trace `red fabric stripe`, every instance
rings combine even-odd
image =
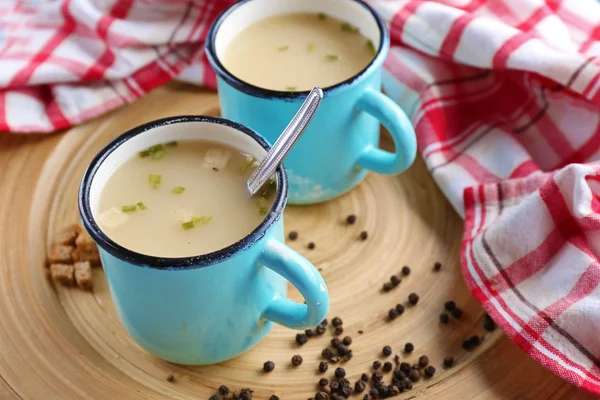
[[[473,0],[466,6],[462,7],[463,10],[470,13],[475,11],[483,5],[486,4],[486,0]]]
[[[548,16],[552,15],[549,9],[545,6],[541,6],[528,18],[520,24],[515,27],[524,32],[528,32],[535,28],[536,25]]]
[[[511,54],[531,38],[528,34],[521,33],[517,33],[505,42],[496,52],[493,58],[492,64],[492,68],[499,69],[503,69],[507,68],[507,64]]]
[[[417,9],[425,0],[409,0],[406,5],[396,12],[390,24],[390,33],[391,37],[399,42],[402,42],[402,35],[406,21],[415,13]]]
[[[565,159],[575,152],[570,142],[565,137],[566,133],[560,130],[546,112],[544,112],[543,116],[537,120],[536,124],[535,124],[540,134],[546,141],[551,148],[559,155],[561,159]]]
[[[427,82],[424,80],[410,68],[407,67],[397,55],[392,52],[390,53],[384,62],[384,68],[396,79],[409,88],[418,93],[419,93],[427,87]]]
[[[61,28],[46,42],[42,48],[23,69],[16,73],[12,80],[9,82],[8,86],[16,87],[25,86],[27,82],[36,70],[52,53],[75,29],[76,23],[70,14],[69,8],[71,0],[65,0],[61,6],[61,13],[64,19],[64,22]]]
[[[565,166],[574,163],[583,163],[591,160],[588,159],[597,152],[600,148],[600,124],[598,124],[596,131],[584,144],[580,146],[578,150],[572,154],[569,158],[566,159],[562,165]]]
[[[592,89],[593,90],[595,87],[597,82],[600,77],[600,73],[598,73],[592,78],[582,93],[582,96],[590,98],[589,97],[589,95]]]
[[[478,182],[482,183],[486,183],[495,182],[501,179],[490,171],[475,158],[470,155],[466,153],[461,153],[455,160],[454,162],[459,165],[470,175]]]
[[[594,42],[600,40],[600,24],[598,24],[594,29],[589,36],[589,37],[581,46],[579,50],[582,53],[586,53]]]
[[[170,81],[173,76],[162,68],[156,61],[150,64],[145,66],[132,74],[131,78],[137,83],[144,93],[148,92],[156,87],[166,83]]]
[[[465,13],[456,19],[453,23],[442,44],[440,49],[439,54],[450,59],[454,59],[454,54],[459,43],[463,33],[470,22],[476,18],[474,14]]]
[[[509,178],[509,179],[522,178],[528,176],[533,173],[539,171],[537,164],[532,160],[527,160],[519,165],[518,167],[514,169]]]
[[[9,131],[9,125],[8,127],[6,116],[7,116],[6,109],[6,90],[0,90],[0,132],[4,132]]]

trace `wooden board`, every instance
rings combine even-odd
[[[44,276],[45,253],[57,229],[78,220],[76,200],[81,175],[94,154],[115,136],[141,123],[173,114],[218,114],[216,94],[181,84],[170,84],[130,106],[60,134],[45,136],[0,135],[0,342],[0,399],[206,399],[223,383],[236,391],[245,386],[255,390],[254,399],[265,399],[275,392],[284,400],[313,397],[320,374],[316,371],[321,351],[333,336],[331,331],[300,348],[294,341],[295,332],[279,326],[258,346],[238,358],[214,366],[182,367],[158,360],[139,349],[120,327],[101,268],[96,270],[93,294],[51,285]],[[353,383],[377,359],[381,359],[381,347],[390,344],[401,359],[413,363],[421,354],[427,354],[438,371],[433,379],[420,381],[412,391],[399,395],[398,399],[557,399],[592,399],[589,395],[563,382],[525,356],[498,331],[484,336],[483,344],[472,353],[461,350],[461,342],[470,335],[482,333],[482,310],[464,285],[458,264],[463,224],[431,179],[420,159],[408,172],[398,177],[371,175],[358,188],[339,199],[321,205],[287,208],[285,215],[286,229],[299,231],[299,239],[289,243],[321,269],[332,297],[330,317],[343,317],[345,333],[353,338],[354,358],[343,365]],[[466,313],[461,321],[441,326],[437,320],[445,301],[453,299]],[[405,303],[410,292],[419,293],[421,301],[392,323],[385,319],[388,309],[400,302]],[[390,293],[381,293],[381,285],[406,264],[412,268],[412,274]],[[445,371],[440,365],[444,356],[454,356],[458,365]],[[267,359],[276,362],[276,370],[267,375],[260,370]],[[303,355],[304,363],[296,369],[289,364],[293,354]],[[351,212],[359,216],[356,224],[348,227],[342,222]],[[417,347],[412,355],[402,354],[404,343],[411,342]],[[369,239],[363,242],[357,239],[361,230],[369,231]],[[442,261],[442,272],[432,272],[433,262]],[[292,288],[289,295],[299,302],[300,295]],[[305,248],[309,240],[317,244],[313,251]],[[175,382],[166,382],[169,374],[175,375]],[[323,376],[331,377],[334,367]]]

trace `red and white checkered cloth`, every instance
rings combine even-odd
[[[600,4],[593,0],[369,0],[390,25],[393,47],[385,64],[385,87],[388,94],[409,112],[418,136],[419,149],[433,176],[466,223],[461,260],[468,287],[509,337],[531,357],[569,382],[600,395],[600,112]],[[0,6],[0,91],[0,129],[17,132],[52,131],[75,124],[131,101],[174,77],[214,88],[216,80],[202,53],[202,43],[210,22],[230,1],[88,0],[35,1],[36,6],[26,6],[29,0]]]

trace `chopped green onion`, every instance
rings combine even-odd
[[[184,230],[188,230],[192,228],[194,228],[194,223],[193,221],[190,221],[182,223],[182,227]]]
[[[367,47],[372,54],[375,55],[377,51],[373,42],[369,38],[366,43]]]
[[[337,61],[339,58],[340,57],[334,54],[327,54],[325,57],[325,61],[331,62],[333,61]]]
[[[192,222],[194,223],[198,223],[205,224],[209,222],[212,218],[212,216],[196,216],[192,218]]]
[[[256,200],[256,204],[260,214],[262,215],[266,215],[268,210],[268,203],[266,197],[262,196],[258,196]]]
[[[173,187],[172,192],[176,194],[180,194],[184,192],[185,190],[185,188],[180,186],[178,186],[174,188]]]
[[[139,156],[142,158],[150,156],[151,154],[149,150],[139,151]]]
[[[164,150],[164,146],[162,144],[158,144],[153,146],[151,146],[148,150],[150,153],[154,153],[160,150]]]
[[[158,174],[149,174],[148,179],[148,183],[152,184],[153,186],[157,188],[160,184],[162,179],[162,175]]]
[[[289,49],[289,46],[287,45],[279,47],[278,48],[277,50],[281,52],[286,51]]]
[[[147,208],[147,206],[142,202],[138,202],[137,205],[138,206],[140,210],[146,210]]]
[[[297,86],[286,86],[286,90],[291,91],[295,91],[297,90]]]
[[[169,147],[175,147],[179,144],[178,143],[177,141],[173,141],[165,143],[166,146]]]
[[[245,159],[242,162],[240,166],[240,170],[242,171],[246,171],[256,160],[254,156],[252,155],[247,155]]]
[[[132,212],[136,211],[136,207],[138,207],[134,204],[132,205],[128,205],[122,206],[122,211],[125,212]]]
[[[328,16],[324,13],[318,13],[317,16],[319,20],[325,20],[327,17]]]
[[[307,50],[308,52],[312,52],[314,51],[316,46],[315,45],[314,43],[309,43],[307,46]]]
[[[355,26],[354,26],[347,22],[345,22],[341,24],[341,29],[345,32],[355,33],[359,32],[359,29]]]
[[[162,149],[160,149],[158,150],[152,154],[152,157],[155,159],[160,159],[164,157],[165,153],[166,152]]]
[[[274,179],[270,179],[263,187],[263,190],[260,195],[266,198],[270,196],[271,192],[275,191],[276,189],[276,183]]]

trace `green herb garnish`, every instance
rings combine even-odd
[[[164,146],[161,144],[156,144],[158,145],[151,146],[148,150],[149,152],[153,154],[154,153],[161,150],[164,150]]]
[[[192,218],[192,222],[197,223],[205,224],[209,222],[212,218],[212,216],[196,216]]]
[[[307,46],[307,50],[308,52],[312,52],[314,51],[316,46],[315,45],[314,43],[309,43]]]
[[[278,47],[277,51],[278,50],[280,52],[287,51],[289,48],[289,46],[287,45],[283,46]]]
[[[162,175],[158,174],[149,174],[148,178],[148,182],[156,188],[160,185],[162,179]]]
[[[149,150],[139,151],[139,156],[142,158],[150,156],[151,154]]]
[[[172,193],[179,194],[183,193],[185,190],[185,188],[180,186],[178,186],[172,189]]]
[[[260,214],[262,215],[266,215],[268,210],[268,203],[266,197],[262,196],[258,196],[256,200],[256,204]]]
[[[327,54],[324,59],[326,61],[331,62],[339,60],[339,56],[338,56],[334,54]]]
[[[297,90],[297,86],[286,86],[286,90],[291,91],[295,91]]]
[[[165,143],[166,146],[169,147],[175,147],[179,144],[178,143],[177,141],[173,141]]]
[[[165,150],[161,149],[160,149],[156,151],[151,156],[155,159],[159,159],[163,158],[165,154]]]
[[[263,187],[263,191],[259,194],[262,196],[266,198],[268,198],[272,192],[276,190],[277,184],[276,186],[276,182],[274,179],[270,179]]]
[[[317,16],[318,19],[321,20],[325,20],[327,17],[328,16],[324,13],[318,13]]]
[[[345,22],[341,24],[341,28],[344,32],[357,33],[359,32],[359,29],[355,26],[354,26],[347,22]]]
[[[256,160],[254,156],[252,155],[247,155],[245,159],[242,162],[240,166],[240,170],[242,171],[246,171]]]
[[[140,210],[146,210],[147,208],[147,206],[142,202],[138,202],[137,205],[138,206]]]
[[[377,51],[373,42],[369,39],[368,41],[367,39],[366,45],[370,52],[374,55],[375,55]]]
[[[132,205],[128,205],[122,206],[122,211],[125,212],[132,212],[136,211],[136,207],[138,207],[134,204]]]
[[[182,223],[182,227],[184,230],[188,230],[194,228],[194,223],[193,221],[190,221]]]

